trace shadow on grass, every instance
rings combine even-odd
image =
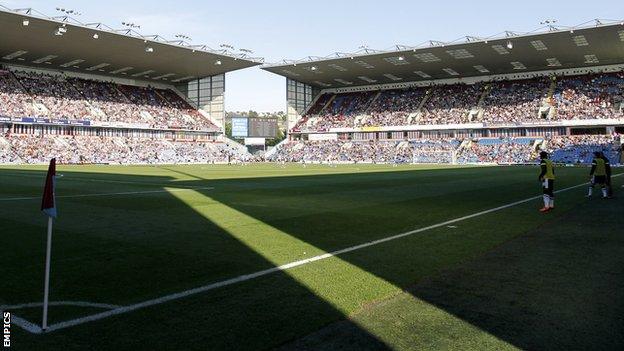
[[[275,266],[274,265],[196,212],[171,194],[163,193],[156,197],[139,195],[110,198],[58,198],[59,217],[55,224],[52,261],[51,298],[55,301],[108,301],[123,305],[135,303]],[[123,349],[146,350],[161,349],[164,344],[187,350],[247,349],[254,350],[268,348],[298,337],[344,317],[342,313],[285,273],[280,272],[259,279],[259,284],[247,285],[241,284],[188,298],[44,335],[31,335],[14,327],[13,349],[87,349],[98,350]],[[41,297],[41,279],[43,270],[45,221],[39,217],[37,200],[0,202],[0,216],[3,220],[3,233],[15,233],[3,238],[3,271],[0,289],[0,304],[8,305],[39,301]],[[118,192],[135,185],[118,184],[103,186],[99,183],[77,181],[88,174],[64,172],[65,176],[57,185],[57,194],[67,193],[69,189],[85,193]],[[0,171],[0,178],[12,193],[31,193],[40,187],[45,172],[27,172],[42,177],[5,177]],[[50,325],[95,312],[91,309],[52,307]],[[11,312],[40,324],[41,309],[24,309]],[[379,349],[387,348],[384,343],[362,330],[366,337],[356,340]],[[168,179],[136,176],[131,178],[137,182],[160,182]],[[109,179],[92,173],[92,179]]]
[[[520,239],[491,252],[472,263],[459,266],[510,238],[503,234],[475,234],[461,239],[451,235],[422,235],[416,246],[406,245],[339,256],[343,260],[403,289],[426,277],[431,277],[409,291],[414,297],[424,300],[512,345],[525,349],[578,348],[595,344],[610,348],[622,338],[621,317],[620,293],[614,291],[613,280],[622,282],[621,260],[605,259],[621,252],[621,240],[599,250],[595,242],[584,243],[580,234],[571,242],[551,237],[552,241],[525,243]],[[535,186],[522,181],[530,170],[499,168],[486,175],[478,169],[441,170],[376,173],[186,181],[175,182],[179,186],[213,185],[217,191],[206,192],[206,202],[216,201],[320,249],[328,252],[526,197]],[[57,264],[53,285],[64,292],[77,282],[65,281],[69,275],[87,280],[75,297],[91,296],[141,300],[274,266],[224,231],[169,194],[157,202],[140,197],[126,200],[100,198],[95,205],[88,199],[71,199],[71,211],[81,219],[96,215],[97,223],[75,223],[59,220],[59,231],[64,232],[67,251],[85,255],[75,260],[102,267],[91,273]],[[158,311],[147,309],[46,336],[46,341],[31,339],[34,344],[60,345],[66,341],[83,346],[93,337],[109,339],[114,333],[116,340],[147,349],[157,341],[153,337],[166,328],[177,345],[183,348],[270,348],[298,338],[346,316],[286,273],[261,278],[261,284],[242,284],[197,297],[159,306]],[[342,322],[341,331],[317,346],[326,349],[381,349],[390,347],[378,337],[349,320]],[[0,296],[25,295],[36,299],[42,265],[32,264],[27,274],[38,283],[20,289],[17,283],[1,290]],[[168,182],[173,178],[123,175],[124,179],[145,183]],[[588,228],[592,220],[574,222],[569,217],[554,228]],[[113,175],[64,172],[70,176],[114,180],[119,178]],[[16,266],[10,270],[10,280],[18,282],[25,268]],[[15,216],[12,226],[33,221],[27,216]],[[33,236],[25,247],[38,247],[41,237]],[[20,245],[12,240],[15,260],[20,260]],[[117,183],[115,190],[134,186]],[[175,232],[163,232],[162,228],[174,228]],[[196,178],[201,177],[182,171],[174,170]],[[39,259],[43,250],[33,252]],[[437,274],[448,267],[457,268]],[[98,281],[102,275],[111,279]]]

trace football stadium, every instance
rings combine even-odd
[[[622,147],[624,130],[624,20],[598,19],[567,27],[549,19],[530,32],[504,31],[487,37],[465,36],[453,41],[428,40],[415,46],[397,45],[383,51],[363,46],[357,51],[269,62],[250,50],[194,44],[187,36],[144,35],[136,23],[111,24],[84,21],[76,11],[58,7],[56,16],[33,9],[0,5],[0,309],[3,320],[3,349],[24,350],[624,350],[624,179]],[[271,116],[231,115],[225,108],[226,78],[237,72],[254,71],[284,82],[284,126]],[[316,54],[313,42],[307,44],[310,56]]]

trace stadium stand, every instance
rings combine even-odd
[[[417,163],[502,164],[536,164],[539,151],[544,150],[552,153],[552,158],[555,162],[566,163],[591,163],[593,151],[602,151],[615,164],[620,164],[621,146],[620,136],[590,135],[582,136],[559,136],[548,138],[521,137],[499,138],[450,138],[385,141],[373,140],[361,141],[349,140],[291,141],[281,145],[277,153],[271,156],[270,161],[326,163]]]
[[[546,98],[549,85],[549,80],[545,78],[538,78],[529,80],[498,82],[492,83],[486,95],[484,103],[484,113],[483,122],[490,124],[502,124],[517,123],[531,121],[538,119],[539,112],[542,102]]]
[[[23,117],[108,122],[159,129],[161,133],[145,131],[133,136],[118,130],[96,130],[28,125],[3,126],[0,141],[0,163],[44,163],[56,156],[59,163],[118,163],[122,164],[191,163],[209,163],[245,160],[250,157],[223,143],[217,143],[214,136],[196,135],[176,141],[173,132],[180,129],[214,132],[219,129],[176,93],[170,90],[124,85],[108,82],[28,72],[2,70],[0,74],[0,115],[7,117]]]
[[[505,62],[511,49],[505,49],[508,38],[493,39],[487,46],[470,40],[454,48],[428,47],[405,50],[402,46],[395,51],[347,55],[335,55],[330,59],[310,58],[300,64],[288,62],[262,68],[287,77],[289,137],[266,157],[269,161],[405,163],[487,163],[510,164],[534,163],[538,150],[552,151],[555,162],[588,163],[592,151],[601,150],[617,164],[621,161],[621,139],[624,123],[624,67],[620,56],[606,44],[596,48],[597,55],[587,55],[578,47],[596,41],[621,44],[620,23],[583,28],[582,39],[562,39],[552,31],[514,38],[514,61]],[[0,71],[0,163],[43,163],[56,155],[61,163],[208,163],[250,159],[244,148],[232,146],[223,134],[223,120],[214,119],[215,115],[225,115],[223,100],[225,72],[261,64],[244,56],[233,57],[226,53],[173,45],[160,47],[164,57],[173,57],[161,67],[149,66],[154,62],[144,59],[149,45],[133,53],[120,52],[115,44],[105,48],[93,47],[97,52],[80,52],[84,58],[76,60],[74,48],[59,45],[56,55],[49,55],[39,41],[46,40],[34,25],[25,33],[20,26],[7,26],[13,36],[29,35],[32,40],[24,40],[20,52],[0,41],[3,67]],[[552,57],[529,68],[536,51],[547,51]],[[119,33],[109,33],[118,43],[129,43],[137,40]],[[33,18],[32,21],[55,22],[53,18]],[[0,15],[7,17],[20,15],[4,11]],[[72,27],[72,31],[82,31],[86,28]]]
[[[351,128],[384,125],[459,125],[477,120],[492,125],[540,120],[540,110],[550,111],[549,104],[556,112],[548,114],[556,120],[577,119],[622,119],[621,105],[624,77],[621,73],[561,77],[554,80],[543,78],[469,85],[458,84],[428,88],[393,89],[321,96],[294,128],[326,132],[332,128]],[[539,137],[505,136],[489,138],[484,135],[441,138],[395,132],[387,137],[371,133],[363,133],[352,140],[293,141],[283,144],[269,161],[407,163],[483,163],[512,164],[535,162],[536,151],[542,148],[553,152],[553,160],[566,163],[590,163],[592,151],[602,151],[616,164],[620,162],[621,145],[617,136],[595,135]],[[180,129],[214,131],[218,128],[205,118],[178,94],[170,90],[117,84],[109,82],[34,73],[2,71],[0,77],[1,114],[10,117],[43,117],[145,125],[166,132]],[[42,163],[56,154],[62,163],[209,163],[250,158],[232,148],[214,142],[215,138],[200,140],[194,137],[177,142],[172,134],[141,133],[137,136],[114,133],[103,135],[75,132],[71,133],[37,128],[4,128],[4,136],[0,141],[0,163]],[[553,82],[552,100],[547,96]]]
[[[617,137],[598,135],[579,135],[577,136],[564,136],[551,139],[548,143],[547,149],[553,153],[551,159],[556,162],[574,164],[578,163],[585,164],[591,163],[594,156],[593,153],[597,151],[603,152],[605,156],[609,159],[612,164],[620,164],[622,147],[622,140]]]
[[[247,161],[248,157],[222,143],[191,141],[171,141],[163,139],[120,137],[37,135],[12,135],[8,137],[0,137],[0,163],[15,164],[39,164],[48,162],[51,158],[56,157],[58,163],[69,164],[173,164],[196,163],[223,163],[235,161]]]
[[[622,118],[622,113],[620,105],[624,99],[624,73],[618,72],[619,73],[607,74],[588,75],[562,78],[557,81],[557,88],[554,94],[554,98],[557,109],[557,118],[561,120],[580,119],[605,119]]]
[[[371,104],[371,99],[377,92],[341,93],[333,95],[325,94],[294,127],[292,131],[297,132],[306,131],[310,132],[327,131],[333,128],[372,126],[382,127],[388,126],[430,125],[461,124],[479,122],[489,125],[505,125],[541,121],[559,121],[585,119],[623,119],[624,115],[619,107],[623,100],[622,89],[624,85],[624,74],[618,73],[555,78],[556,90],[553,95],[549,97],[552,80],[546,77],[522,80],[497,81],[486,84],[456,84],[434,87],[430,89],[420,88],[386,90],[378,92],[379,97]],[[333,102],[326,108],[321,107],[328,101]],[[551,108],[557,112],[551,114]]]
[[[145,87],[133,86],[75,78],[66,78],[62,76],[22,72],[3,71],[0,75],[2,79],[2,94],[10,108],[2,112],[8,117],[43,117],[78,120],[143,124],[153,128],[168,128],[211,131],[217,131],[217,127],[193,108],[177,94],[172,91]]]
[[[0,163],[26,164],[47,163],[55,156],[59,163],[104,163],[127,164],[238,162],[251,158],[250,154],[223,135],[225,73],[259,65],[264,59],[249,56],[251,52],[241,53],[214,50],[206,45],[191,45],[183,41],[169,41],[158,35],[144,36],[137,31],[117,31],[102,23],[92,27],[69,17],[48,16],[34,9],[11,9],[0,5],[0,24],[5,40],[0,40]],[[52,34],[50,28],[58,28]]]

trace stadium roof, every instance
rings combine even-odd
[[[429,41],[414,47],[398,45],[389,50],[374,50],[363,47],[360,51],[352,53],[336,53],[326,57],[310,57],[300,60],[286,60],[277,64],[264,65],[263,69],[297,81],[321,88],[340,88],[366,85],[421,81],[478,76],[621,64],[624,64],[624,21],[594,20],[577,26],[571,27],[549,25],[527,33],[506,31],[487,38],[466,36],[451,42]]]
[[[181,82],[196,78],[202,78],[261,64],[262,59],[250,57],[245,53],[234,54],[227,50],[215,50],[203,45],[191,45],[184,39],[169,41],[158,35],[144,36],[130,28],[116,30],[102,23],[82,23],[69,16],[49,17],[32,9],[22,9],[12,10],[0,5],[0,63],[37,67],[135,79],[158,81]]]

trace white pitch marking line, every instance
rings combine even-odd
[[[84,317],[57,323],[48,327],[47,332],[55,331],[125,313],[179,299],[223,287],[250,280],[274,273],[283,271],[350,252],[377,245],[402,238],[433,229],[442,227],[512,207],[542,198],[542,195],[539,195],[465,216],[392,236],[376,240],[317,256],[249,274],[243,275],[233,278],[184,291],[141,302],[136,304],[126,306]],[[555,191],[555,193],[561,193],[574,189],[587,186],[587,182],[578,185]],[[624,174],[622,173],[612,177],[618,177]]]
[[[81,301],[54,301],[49,303],[50,306],[66,306],[89,307],[107,309],[113,309],[123,307],[118,305],[98,303],[94,303]],[[44,304],[41,302],[34,302],[32,303],[28,303],[13,305],[6,305],[0,306],[0,310],[8,311],[27,308],[41,307]]]
[[[77,177],[67,177],[67,180],[76,181],[90,182],[113,183],[121,184],[142,185],[148,185],[168,187],[169,186],[192,188],[191,186],[178,185],[173,182],[165,184],[161,183],[142,182],[124,181],[109,180],[95,179],[89,179]]]
[[[29,332],[34,334],[38,334],[42,333],[42,328],[39,326],[35,324],[17,316],[12,313],[11,316],[11,322],[25,330]]]
[[[192,186],[178,185],[174,183],[176,182],[164,183],[143,182],[137,181],[119,181],[115,180],[95,179],[90,179],[86,178],[69,176],[65,176],[60,173],[56,175],[59,177],[66,177],[67,180],[83,182],[91,182],[114,183],[123,184],[142,185],[167,186],[186,187],[190,188]],[[40,179],[44,179],[46,175],[36,175],[30,174],[14,173],[2,172],[0,175],[12,175],[20,177],[27,177]],[[120,175],[124,176],[123,174]]]
[[[206,190],[214,190],[214,187],[197,187],[193,188],[175,189],[166,190],[138,191],[109,193],[84,194],[74,195],[64,195],[56,196],[56,198],[73,198],[96,197],[124,195],[150,194],[163,193],[168,193],[189,191]],[[42,198],[39,196],[37,197],[30,197],[8,198],[0,198],[0,201],[11,201],[34,200],[39,200]]]

